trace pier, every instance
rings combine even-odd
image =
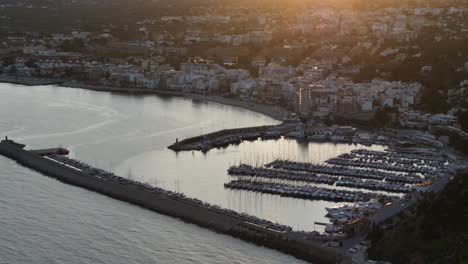
[[[178,218],[223,234],[231,235],[248,241],[266,246],[314,263],[336,263],[342,261],[346,258],[341,250],[324,246],[321,242],[308,239],[303,233],[293,231],[289,227],[230,210],[206,203],[196,199],[189,198],[182,194],[173,192],[121,177],[100,169],[55,153],[25,150],[23,145],[10,140],[1,140],[0,145],[0,154],[14,160],[18,163],[66,183],[86,189],[160,213]]]
[[[226,129],[206,134],[185,139],[180,141],[176,138],[176,142],[167,148],[177,151],[189,151],[193,150],[206,152],[214,148],[226,147],[231,144],[238,144],[245,140],[250,141],[261,139],[277,139],[295,129],[297,123],[288,123],[286,122],[279,125],[250,127],[230,129]]]

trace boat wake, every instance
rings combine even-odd
[[[117,119],[110,119],[112,120],[108,120],[91,125],[77,130],[71,131],[62,132],[32,135],[16,138],[16,140],[22,141],[34,139],[42,139],[46,138],[59,137],[71,135],[75,135],[85,133],[96,130],[109,125],[119,120]]]

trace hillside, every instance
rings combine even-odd
[[[439,195],[430,194],[412,211],[401,217],[400,221],[396,227],[387,231],[375,230],[370,234],[373,246],[369,251],[369,258],[389,261],[395,263],[468,263],[468,207],[465,202],[468,201],[468,170],[456,176]]]

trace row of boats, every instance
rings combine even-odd
[[[383,204],[377,200],[373,199],[366,202],[356,202],[351,204],[347,204],[336,206],[330,207],[326,207],[327,214],[326,217],[330,218],[334,225],[341,225],[346,222],[350,220],[368,215],[374,213],[379,210],[383,208]]]
[[[224,184],[224,187],[230,189],[245,190],[278,195],[286,197],[290,197],[314,200],[322,200],[338,202],[368,201],[371,199],[379,199],[385,202],[395,201],[399,197],[382,194],[367,192],[345,190],[333,189],[307,185],[297,186],[289,184],[269,182],[254,180],[246,180],[241,179],[237,180],[234,180]]]
[[[380,155],[357,153],[352,151],[351,153],[345,154],[340,155],[339,157],[345,158],[358,159],[363,161],[374,162],[383,162],[393,164],[393,163],[400,164],[425,167],[429,166],[430,167],[442,167],[440,168],[446,167],[446,161],[436,161],[421,159],[408,158],[400,157],[396,157]]]
[[[341,178],[336,182],[336,186],[340,186],[354,188],[360,188],[369,190],[382,191],[398,193],[408,193],[413,191],[414,189],[408,186],[397,184],[393,184],[381,181],[375,181],[355,179],[349,179]]]
[[[324,175],[320,176],[314,173],[288,171],[271,169],[259,167],[254,167],[250,165],[246,164],[241,164],[238,166],[231,166],[228,170],[229,175],[245,176],[258,177],[272,179],[281,179],[295,181],[300,181],[318,183],[328,184],[333,185],[340,177],[332,176],[328,176]]]
[[[229,175],[239,176],[256,177],[266,179],[281,179],[283,180],[309,182],[332,185],[373,190],[401,193],[407,193],[412,191],[412,187],[408,187],[403,184],[384,182],[385,181],[362,180],[354,178],[341,176],[341,177],[321,175],[318,175],[314,173],[301,172],[271,169],[259,167],[255,167],[245,164],[241,164],[238,166],[231,166],[228,170]]]
[[[425,179],[415,174],[408,174],[377,170],[375,169],[364,169],[341,166],[334,166],[311,163],[299,162],[278,159],[265,165],[265,167],[269,168],[293,171],[299,171],[323,174],[328,175],[344,176],[364,179],[383,180],[387,182],[414,184],[423,182]]]
[[[349,156],[342,155],[339,157],[333,158],[326,161],[326,163],[334,165],[343,166],[357,167],[362,168],[369,168],[390,171],[410,173],[434,174],[438,171],[434,168],[430,167],[425,167],[409,166],[406,164],[401,164],[397,163],[391,164],[382,162],[362,161],[353,159]]]
[[[246,221],[280,232],[287,232],[292,231],[292,228],[288,226],[276,223],[250,215],[243,213],[239,213],[233,210],[222,208],[216,205],[212,205],[195,198],[186,197],[183,193],[178,193],[167,190],[144,183],[118,176],[112,173],[98,168],[92,167],[85,163],[60,155],[51,154],[53,155],[47,155],[46,157],[59,163],[67,165],[79,170],[93,177],[97,177],[101,179],[112,181],[116,181],[122,184],[129,184],[137,186],[144,190],[158,194],[163,194],[169,196],[174,199],[202,207],[241,219],[241,220]]]
[[[400,158],[416,160],[425,161],[423,162],[432,161],[444,163],[450,160],[450,158],[438,153],[437,154],[425,152],[410,153],[406,153],[389,149],[382,151],[378,151],[366,149],[359,149],[355,150],[352,150],[351,153],[378,156],[392,158]]]

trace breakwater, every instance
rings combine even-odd
[[[140,206],[147,209],[178,218],[183,220],[221,233],[235,236],[251,242],[264,245],[314,263],[336,263],[337,259],[342,259],[340,250],[325,247],[316,241],[311,241],[288,229],[264,220],[257,219],[251,216],[236,213],[189,198],[179,194],[132,181],[69,159],[61,159],[54,154],[42,156],[37,153],[23,149],[24,145],[18,144],[10,140],[2,140],[0,144],[0,154],[10,158],[25,166],[66,183],[81,187],[104,195]]]
[[[206,134],[185,139],[180,141],[176,138],[176,142],[167,148],[177,151],[189,151],[194,150],[206,152],[213,148],[225,147],[231,144],[238,144],[244,140],[271,139],[279,138],[289,132],[294,130],[296,126],[296,123],[283,123],[279,125],[263,126],[250,127],[242,128],[226,129]]]

